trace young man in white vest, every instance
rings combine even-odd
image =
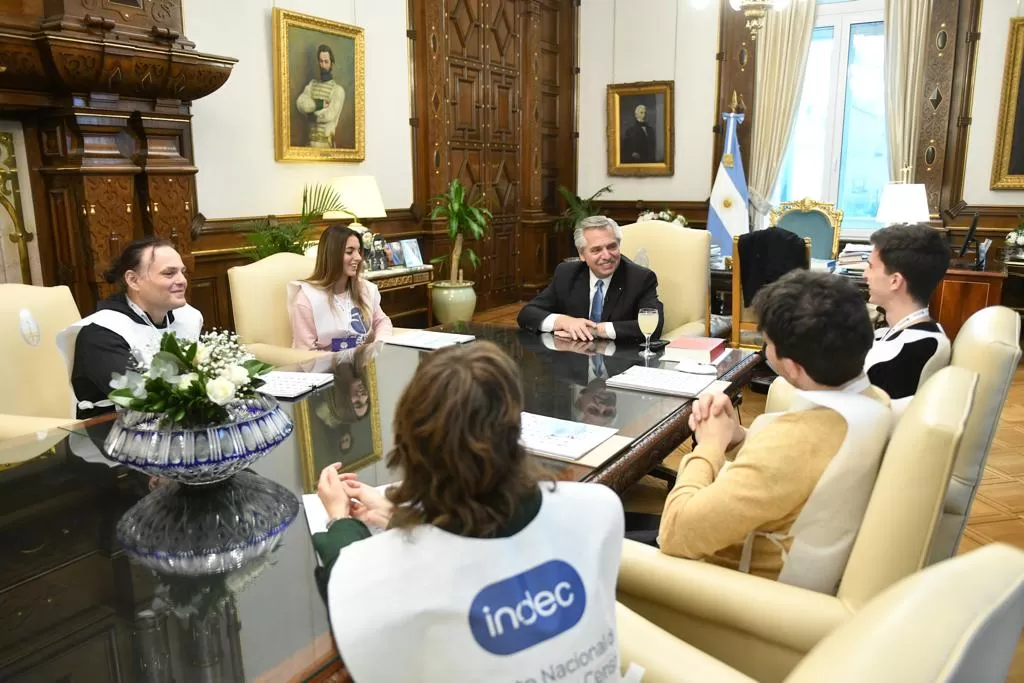
[[[906,398],[915,394],[925,367],[936,354],[944,354],[948,363],[949,341],[939,324],[931,318],[928,307],[932,294],[943,278],[950,261],[950,251],[939,232],[927,225],[896,225],[876,231],[870,238],[874,246],[864,273],[869,289],[870,302],[883,309],[887,326],[876,331],[874,344],[865,361],[865,369],[872,383],[883,390],[894,400]]]
[[[753,303],[771,367],[799,391],[790,411],[759,416],[748,430],[742,427],[729,398],[723,394],[705,395],[694,405],[690,422],[699,444],[681,463],[676,483],[667,498],[659,529],[660,550],[666,554],[705,561],[824,592],[833,592],[838,582],[867,505],[892,421],[887,398],[869,383],[862,366],[874,336],[863,299],[851,284],[831,274],[793,271],[760,291]]]
[[[183,339],[198,340],[203,324],[202,314],[186,302],[187,279],[182,259],[170,241],[155,237],[145,237],[129,244],[104,276],[107,282],[120,285],[123,290],[98,303],[96,312],[58,333],[58,344],[68,365],[78,418],[83,419],[114,409],[106,397],[111,390],[110,381],[114,373],[122,373],[134,365],[147,365],[159,346],[160,339],[165,332],[173,332]]]

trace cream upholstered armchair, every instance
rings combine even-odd
[[[779,227],[811,240],[812,248],[811,258],[825,260],[837,258],[840,235],[844,213],[833,205],[806,198],[801,200],[780,203],[778,207],[771,210],[769,214],[769,222],[772,227]]]
[[[710,273],[710,234],[705,230],[698,230],[663,221],[647,221],[622,227],[623,236],[619,251],[632,260],[642,248],[646,251],[650,268],[658,277],[658,293],[664,307],[663,339],[671,340],[682,336],[698,337],[708,334]]]
[[[1020,318],[1017,312],[1002,306],[984,308],[975,313],[964,323],[952,344],[951,365],[976,372],[980,377],[976,401],[958,451],[935,542],[929,562],[936,562],[955,555],[978,487],[1006,398],[1021,355],[1019,342],[1021,330]]]
[[[861,611],[815,646],[784,679],[788,683],[968,683],[1005,680],[1024,624],[1024,552],[1004,544],[992,544],[907,577],[870,601]],[[620,660],[624,668],[633,662],[645,669],[643,683],[677,683],[682,682],[749,683],[767,678],[751,678],[669,634],[620,604],[617,608],[617,631]]]
[[[299,362],[324,353],[291,348],[292,332],[287,307],[287,282],[310,277],[316,261],[306,256],[289,253],[278,253],[247,265],[233,267],[227,270],[235,330],[240,339],[259,360],[277,366]]]
[[[0,393],[0,442],[75,421],[75,407],[65,363],[56,342],[57,333],[82,318],[68,286],[46,287],[17,284],[0,284],[0,326],[5,332],[0,338],[0,385],[16,389]]]
[[[649,546],[625,540],[618,584],[618,601],[668,632],[759,681],[782,681],[805,655],[885,588],[922,568],[927,560],[956,452],[974,397],[978,375],[965,369],[949,367],[938,372],[914,398],[888,444],[864,518],[836,596],[826,595],[706,563],[670,557]]]

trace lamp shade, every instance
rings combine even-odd
[[[888,225],[904,223],[927,223],[930,219],[925,185],[921,184],[895,183],[888,183],[883,189],[876,218],[877,222],[883,225]]]
[[[374,176],[344,176],[332,179],[331,184],[338,194],[342,203],[347,210],[343,212],[329,212],[324,214],[324,219],[329,220],[345,219],[353,216],[357,219],[364,218],[377,218],[386,216],[385,208]]]

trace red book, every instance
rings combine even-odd
[[[662,360],[677,361],[683,358],[705,363],[712,363],[726,350],[726,340],[718,338],[696,337],[681,337],[669,343]]]

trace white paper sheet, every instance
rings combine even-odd
[[[628,389],[645,392],[692,398],[697,396],[702,392],[714,381],[714,377],[710,375],[698,375],[682,373],[672,369],[664,369],[639,366],[633,366],[624,372],[607,380],[606,384],[611,387]]]
[[[453,345],[468,342],[475,339],[475,335],[469,335],[446,333],[423,330],[410,330],[401,334],[382,338],[383,343],[430,350],[434,350]]]
[[[278,398],[295,398],[329,383],[333,380],[333,375],[329,373],[314,373],[275,371],[271,371],[260,377],[266,383],[256,390]]]
[[[617,433],[617,429],[590,425],[523,412],[521,416],[521,439],[527,451],[545,456],[574,461],[578,460]]]

